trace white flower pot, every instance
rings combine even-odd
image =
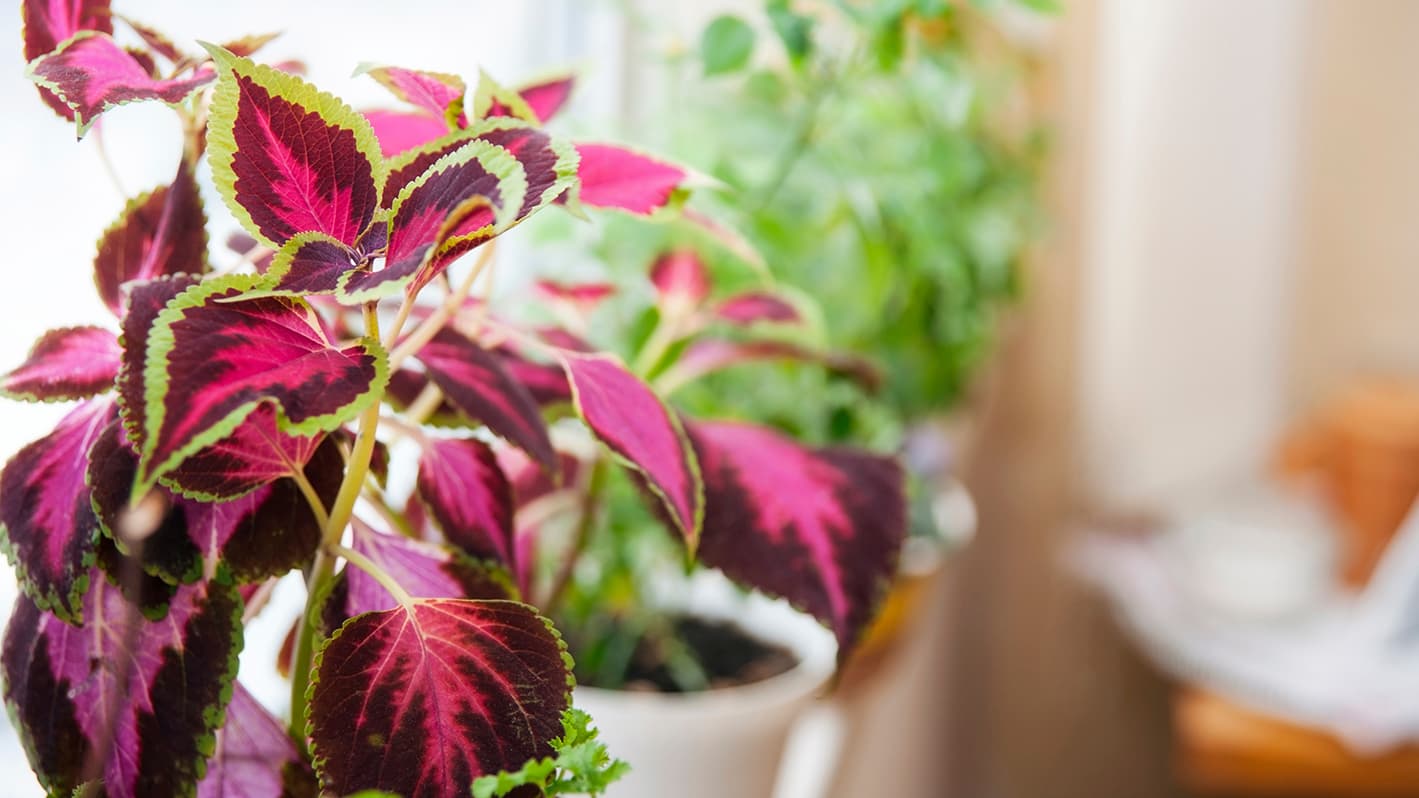
[[[800,660],[792,670],[759,682],[695,693],[677,694],[617,691],[586,687],[576,687],[575,704],[591,714],[611,754],[630,763],[632,771],[608,791],[608,798],[768,798],[772,796],[789,730],[823,688],[835,669],[836,645],[832,635],[815,620],[784,603],[755,595],[742,595],[718,574],[701,574],[693,581],[687,593],[663,603],[669,609],[711,620],[728,620],[762,641],[786,646]]]

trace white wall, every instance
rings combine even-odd
[[[1283,420],[1289,285],[1295,269],[1293,191],[1297,183],[1298,121],[1307,2],[1288,0],[1105,0],[1099,4],[1092,152],[1089,158],[1084,270],[1081,279],[1081,441],[1088,494],[1101,506],[1123,509],[1164,503],[1213,481],[1245,473],[1261,462]]]

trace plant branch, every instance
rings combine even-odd
[[[322,531],[329,526],[329,514],[316,490],[304,473],[303,468],[294,468],[290,476],[306,500]]]
[[[642,377],[648,377],[650,373],[680,337],[680,323],[678,319],[661,317],[657,322],[650,335],[638,353],[632,366],[633,372]]]
[[[364,494],[365,499],[386,522],[397,532],[406,537],[413,539],[420,539],[419,534],[405,517],[393,509],[380,491],[367,482]]]
[[[606,476],[605,460],[598,455],[591,464],[584,491],[580,517],[573,541],[562,562],[546,598],[540,605],[548,613],[554,612],[569,586],[575,571],[576,565],[589,542]]]
[[[477,278],[489,264],[495,251],[495,241],[490,241],[482,247],[479,256],[463,280],[439,307],[394,348],[390,355],[389,364],[391,372],[399,367],[403,361],[420,349],[440,331],[461,307],[468,296]]]
[[[318,598],[334,574],[335,560],[327,554],[327,549],[338,544],[353,513],[354,506],[361,494],[373,455],[380,416],[380,403],[377,399],[362,413],[356,438],[336,500],[323,527],[322,544],[316,555],[307,583],[307,598],[303,621],[300,627],[292,669],[291,730],[294,738],[304,746],[307,705],[306,692],[309,682],[314,643],[313,636],[319,617]],[[377,339],[379,335],[378,319],[373,303],[363,308],[368,333]]]
[[[115,166],[108,152],[103,134],[104,120],[100,119],[96,121],[92,128],[92,132],[99,159],[112,185],[121,197],[128,198],[129,196],[118,174]]]

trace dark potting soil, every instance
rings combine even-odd
[[[747,684],[770,678],[792,669],[799,661],[787,648],[759,640],[731,623],[691,617],[672,618],[673,641],[647,636],[641,638],[632,657],[622,689],[633,691],[649,691],[676,693],[707,687],[713,689]],[[698,664],[703,683],[697,687],[676,676],[676,669],[667,656],[667,651],[677,645]]]

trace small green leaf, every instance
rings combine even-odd
[[[472,798],[501,798],[520,786],[536,785],[546,797],[572,794],[595,796],[603,794],[609,786],[627,773],[630,768],[626,762],[612,758],[598,738],[599,731],[591,727],[592,719],[586,712],[570,707],[562,715],[563,735],[550,741],[555,753],[553,757],[530,760],[517,771],[505,771],[476,779],[471,786]]]
[[[801,62],[811,54],[813,47],[812,33],[813,23],[812,18],[794,11],[790,6],[789,0],[770,0],[766,8],[767,15],[775,31],[783,43],[791,61],[796,64]]]
[[[701,55],[704,66],[704,75],[709,76],[731,72],[744,67],[752,54],[755,41],[755,31],[742,19],[733,15],[722,15],[712,20],[701,36]]]

